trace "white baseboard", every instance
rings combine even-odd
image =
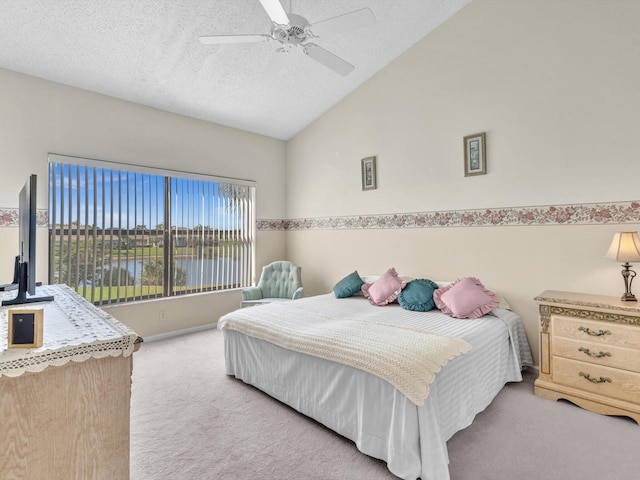
[[[152,342],[166,339],[179,336],[198,332],[217,328],[217,323],[213,323],[200,326],[179,330],[172,331],[150,336],[144,338],[144,343]]]

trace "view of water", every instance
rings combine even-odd
[[[206,284],[213,283],[232,284],[239,283],[240,277],[239,269],[241,264],[240,260],[235,259],[228,257],[217,259],[204,259],[200,260],[193,258],[183,258],[176,258],[177,268],[184,270],[186,273],[186,286],[189,287],[197,286],[203,283]],[[134,278],[136,285],[140,285],[143,271],[143,262],[148,263],[149,258],[143,260],[139,259],[135,261],[131,259],[112,263],[117,267],[126,268]]]

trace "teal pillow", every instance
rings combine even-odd
[[[425,312],[435,308],[435,303],[433,297],[433,292],[440,287],[434,282],[427,279],[416,279],[407,283],[406,287],[402,290],[398,296],[398,301],[402,308],[407,310]]]
[[[336,284],[333,289],[334,294],[336,298],[345,298],[350,297],[354,295],[359,292],[364,282],[359,275],[357,271],[354,272],[345,277]]]

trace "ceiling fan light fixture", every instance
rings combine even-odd
[[[286,43],[301,43],[307,39],[307,33],[309,25],[308,21],[304,17],[293,14],[289,14],[290,24],[284,27],[280,25],[274,24],[271,31],[271,34],[274,39]]]

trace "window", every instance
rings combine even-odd
[[[253,182],[137,167],[54,155],[49,156],[49,284],[64,283],[97,305],[101,305],[242,287],[251,285],[255,232],[254,209],[255,186]]]

